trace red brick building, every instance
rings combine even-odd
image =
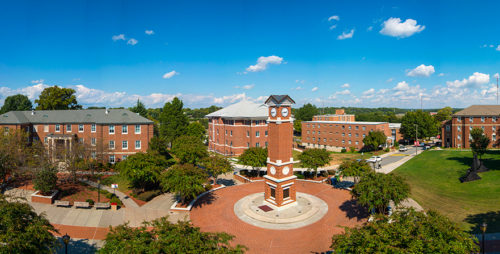
[[[443,147],[466,148],[470,148],[470,143],[472,140],[470,133],[473,128],[481,128],[483,132],[491,141],[489,147],[498,148],[500,144],[498,138],[500,127],[500,105],[473,105],[465,109],[454,114],[451,120],[442,123],[441,138]]]
[[[266,121],[268,117],[268,106],[264,104],[258,104],[245,100],[241,101],[205,116],[209,119],[208,132],[209,150],[224,155],[233,156],[237,156],[243,153],[243,151],[250,147],[267,147],[268,143],[268,125]]]
[[[354,122],[355,120],[355,115],[350,114],[352,115],[345,114],[345,113],[344,109],[336,109],[336,113],[334,114],[321,115],[313,116],[312,122],[313,121],[335,121],[350,122]]]
[[[95,158],[99,156],[110,163],[114,163],[124,159],[128,156],[140,152],[146,152],[148,148],[149,142],[153,135],[153,122],[130,111],[125,109],[89,109],[85,110],[57,110],[25,111],[13,111],[0,115],[0,126],[4,132],[11,130],[25,130],[29,135],[29,142],[40,141],[46,145],[49,153],[52,153],[59,147],[63,149],[71,149],[73,142],[81,142],[91,149],[91,156]]]

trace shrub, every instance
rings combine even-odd
[[[90,205],[94,205],[95,201],[94,203],[94,200],[90,199],[88,199],[84,202],[88,202]]]
[[[296,175],[298,179],[305,179],[305,176],[302,174],[298,172],[294,173],[295,177]]]
[[[55,189],[57,184],[57,170],[54,168],[49,167],[41,170],[36,174],[34,181],[34,187],[35,189],[40,191],[40,193],[44,195],[52,193],[50,192]]]
[[[115,195],[113,193],[114,197],[113,195],[110,199],[110,203],[117,203],[117,205],[123,205],[123,204],[119,198]]]
[[[336,170],[327,170],[327,174],[330,175],[335,175],[336,174]]]
[[[349,148],[351,153],[354,153],[356,150],[357,149],[353,146],[352,146]]]
[[[385,152],[389,152],[391,150],[389,148],[385,148],[384,150]]]
[[[348,151],[344,148],[342,148],[341,151],[341,153],[346,153]]]
[[[328,177],[329,173],[326,171],[322,171],[321,174],[323,177]]]
[[[136,195],[136,198],[143,201],[147,202],[151,200],[155,197],[161,194],[161,191],[159,190],[152,190],[150,191],[146,191]]]
[[[397,141],[394,142],[394,147],[399,148],[399,142]]]

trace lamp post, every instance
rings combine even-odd
[[[416,149],[415,151],[415,155],[417,155],[417,151],[418,147],[417,145],[418,139],[418,126],[419,125],[415,124],[416,129],[415,144]]]
[[[68,252],[68,244],[70,240],[70,236],[66,233],[63,237],[62,235],[62,239],[65,245],[65,254],[69,253]]]
[[[487,226],[486,222],[483,222],[481,226],[480,227],[480,228],[482,232],[482,253],[484,254],[485,252],[485,234],[487,227]]]

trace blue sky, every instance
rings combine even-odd
[[[500,9],[499,1],[399,1],[1,1],[0,8],[0,99],[16,93],[27,94],[33,101],[43,88],[54,85],[75,88],[81,104],[103,106],[130,106],[139,98],[151,107],[159,107],[176,96],[180,96],[188,107],[202,107],[214,104],[224,106],[244,98],[260,101],[270,94],[290,94],[297,102],[298,106],[308,102],[321,106],[361,106],[366,107],[393,106],[419,109],[421,97],[426,108],[447,106],[464,107],[473,104],[496,104],[496,75],[500,70],[500,26],[494,11]]]

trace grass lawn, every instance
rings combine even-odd
[[[112,175],[101,179],[101,184],[106,186],[111,187],[111,184],[118,184],[118,190],[124,193],[132,189],[129,185],[129,182],[127,178],[119,174],[117,175]]]
[[[500,151],[490,151],[483,156],[484,165],[491,170],[478,175],[483,179],[465,183],[459,182],[459,177],[463,176],[472,164],[472,153],[468,151],[457,151],[444,150],[440,151],[427,151],[412,159],[394,171],[395,174],[403,176],[411,186],[411,197],[426,209],[433,209],[438,211],[461,225],[465,230],[469,230],[474,233],[479,233],[479,224],[486,220],[488,226],[487,232],[500,232]]]
[[[337,152],[330,152],[331,161],[330,161],[329,165],[337,165],[342,163],[343,161],[348,160],[363,159],[367,159],[374,155],[381,155],[385,153],[382,149],[378,151],[374,152],[366,152],[362,153],[357,151],[353,153],[349,151],[345,153]],[[294,150],[292,150],[292,154],[295,161],[299,160],[298,156],[302,153],[301,152]],[[300,163],[295,165],[295,167],[303,167]]]

